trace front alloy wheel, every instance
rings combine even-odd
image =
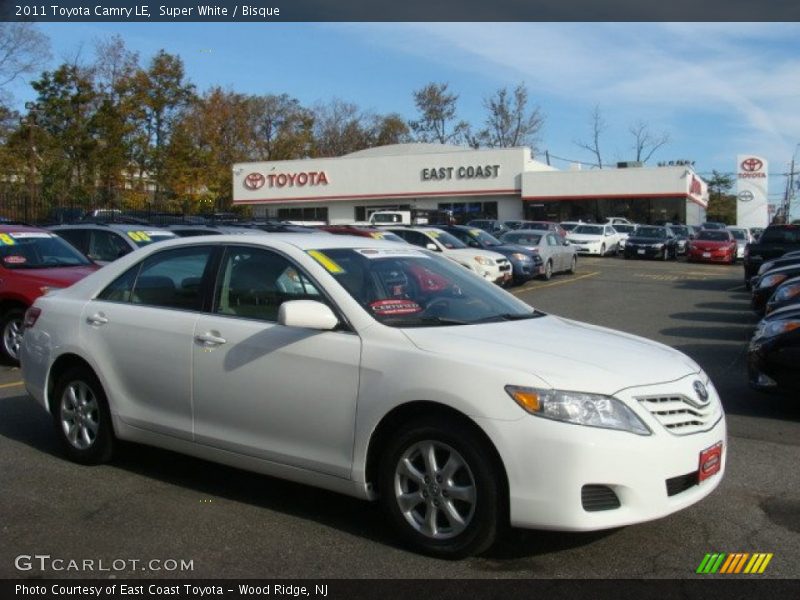
[[[394,435],[382,453],[378,483],[381,500],[391,522],[405,541],[419,551],[443,558],[458,558],[482,552],[494,542],[503,523],[507,522],[507,495],[500,474],[503,470],[494,450],[472,424],[448,418],[424,417],[409,423]]]
[[[466,530],[474,516],[477,497],[474,477],[467,463],[459,453],[446,444],[433,440],[424,440],[409,447],[400,458],[394,474],[394,491],[395,499],[403,516],[412,528],[426,537],[435,540],[444,540],[454,538]]]
[[[99,410],[98,403],[93,391],[83,381],[75,381],[68,384],[62,395],[60,405],[60,418],[62,431],[68,442],[75,448],[79,450],[86,450],[96,441],[99,428]]]
[[[23,326],[24,316],[24,312],[19,309],[14,309],[5,314],[2,320],[2,354],[8,361],[15,365],[19,365],[19,353],[24,330]]]

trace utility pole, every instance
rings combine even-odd
[[[795,182],[795,157],[793,156],[790,167],[790,171],[787,175],[787,181],[782,209],[782,212],[784,223],[788,223],[791,221],[790,217],[791,205],[794,198]]]

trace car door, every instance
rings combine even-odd
[[[192,354],[195,325],[211,280],[213,245],[201,245],[169,249],[153,254],[120,276],[84,307],[80,325],[83,348],[91,348],[93,360],[101,374],[118,416],[131,425],[156,432],[188,439],[192,438],[191,381]]]
[[[554,273],[566,269],[564,262],[564,255],[559,242],[558,242],[554,233],[547,233],[545,237],[545,244],[547,247],[547,251],[552,260]]]
[[[327,300],[295,262],[269,249],[243,245],[227,247],[221,262],[212,312],[201,316],[196,323],[192,354],[195,435],[197,442],[279,463],[348,478],[351,472],[361,341],[356,334],[347,330],[320,331],[281,326],[276,321],[281,302],[296,299]]]

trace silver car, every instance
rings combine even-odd
[[[736,241],[737,247],[736,259],[743,259],[746,245],[753,241],[752,237],[748,229],[744,228],[728,227],[727,229],[730,231]]]
[[[503,242],[516,244],[536,253],[541,257],[544,264],[543,279],[550,279],[553,273],[562,272],[573,273],[577,265],[577,253],[575,247],[555,233],[537,230],[517,230],[508,232],[498,238]]]

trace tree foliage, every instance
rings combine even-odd
[[[442,144],[467,142],[470,138],[470,128],[467,122],[456,119],[458,95],[448,91],[450,85],[446,83],[430,83],[422,88],[413,92],[414,102],[419,115],[418,119],[409,122],[409,126],[415,135],[416,142],[437,142]]]
[[[529,107],[529,93],[524,84],[520,84],[511,91],[505,87],[499,89],[491,96],[484,99],[484,107],[487,111],[487,115],[484,129],[479,132],[472,145],[480,145],[490,147],[515,147],[525,145],[529,146],[535,151],[544,122],[544,118],[538,106]]]

